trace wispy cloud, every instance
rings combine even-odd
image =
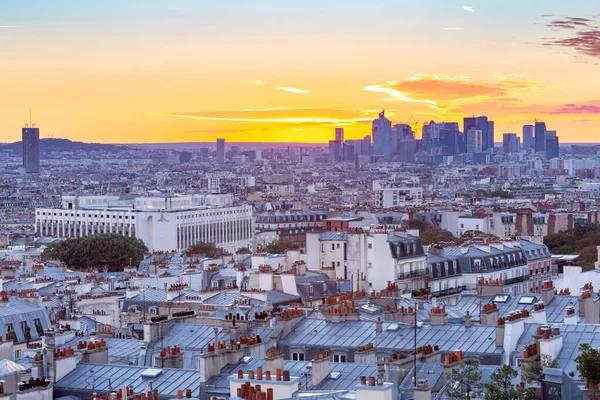
[[[600,58],[600,28],[597,21],[588,18],[574,17],[565,17],[552,20],[545,25],[552,30],[557,31],[567,32],[567,37],[554,38],[546,38],[542,44],[547,47],[569,48],[575,51],[575,54],[595,58]],[[585,59],[578,58],[584,62]]]
[[[470,12],[474,12],[474,10],[473,6],[462,6],[462,9],[465,11]]]
[[[253,80],[248,82],[251,84],[258,85],[264,85],[267,83],[263,80]]]
[[[271,111],[290,111],[295,110],[293,111],[300,110],[313,110],[313,108],[309,107],[292,108],[288,107],[276,107],[272,108],[255,108],[241,109],[236,111],[246,112],[250,112]]]
[[[9,28],[20,28],[20,26],[14,25],[0,25],[0,29]]]
[[[551,114],[600,114],[600,101],[591,101],[575,104],[564,104],[554,109],[549,112]]]
[[[444,27],[443,30],[448,31],[459,31],[463,30],[463,28],[457,27]]]
[[[301,89],[289,87],[276,86],[276,88],[280,89],[280,90],[292,93],[303,94],[308,94],[311,92],[308,90]]]

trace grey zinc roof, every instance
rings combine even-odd
[[[347,233],[343,232],[337,232],[325,231],[327,232],[322,232],[319,237],[320,241],[343,241],[347,240]]]
[[[148,391],[151,382],[153,390],[158,390],[161,396],[169,396],[175,398],[178,390],[184,390],[191,389],[193,397],[198,397],[200,384],[198,370],[172,369],[162,369],[159,376],[151,378],[145,378],[141,376],[148,367],[89,364],[79,363],[77,367],[54,385],[54,393],[55,397],[70,395],[76,395],[80,397],[88,397],[94,392],[104,392],[127,385],[136,393]]]
[[[354,350],[357,346],[372,343],[381,351],[388,352],[407,350],[413,348],[413,327],[406,325],[400,325],[396,331],[386,330],[390,323],[384,323],[384,330],[375,335],[375,323],[371,321],[348,321],[340,323],[331,323],[325,320],[305,319],[299,323],[291,333],[279,342],[289,347],[299,346],[303,347],[346,348]],[[442,351],[453,351],[460,348],[465,354],[475,355],[480,354],[503,354],[503,349],[495,346],[495,326],[473,326],[466,328],[462,325],[451,325],[437,326],[425,325],[417,329],[417,346],[430,345],[439,345]]]
[[[109,352],[108,356],[109,358],[109,364],[136,365],[140,354],[140,347],[144,342],[140,340],[130,339],[109,338],[105,338]],[[90,341],[91,337],[88,336],[84,337],[76,337],[59,348],[65,348],[71,346],[72,348],[76,348],[79,341]]]
[[[0,333],[4,338],[8,332],[7,324],[12,324],[16,334],[17,342],[25,342],[25,338],[24,333],[21,329],[20,322],[25,321],[27,326],[31,328],[30,332],[33,340],[40,339],[35,328],[34,320],[39,319],[44,329],[51,329],[51,324],[47,312],[43,307],[22,301],[14,297],[10,297],[8,306],[0,307]]]
[[[336,372],[341,373],[337,379],[326,378],[319,385],[313,386],[311,378],[311,361],[298,361],[284,360],[284,369],[290,371],[291,376],[305,377],[301,380],[302,390],[319,390],[323,391],[344,390],[351,390],[359,381],[361,376],[376,376],[377,372],[376,364],[352,363],[331,363],[331,372]],[[255,370],[259,367],[265,368],[265,359],[252,359],[247,363],[241,362],[237,364],[230,364],[223,368],[221,374],[210,379],[207,383],[208,386],[223,388],[229,388],[229,382],[228,377],[241,369],[245,373],[250,370]]]
[[[559,364],[559,368],[567,373],[571,371],[575,371],[575,379],[579,379],[576,367],[575,359],[580,353],[579,346],[583,343],[588,343],[594,348],[600,348],[600,326],[588,324],[551,324],[551,326],[560,328],[561,334],[563,337],[563,346],[558,356],[557,360]],[[547,324],[533,323],[525,323],[525,327],[524,332],[517,344],[518,348],[522,348],[522,346],[533,343],[533,337],[538,327]]]
[[[542,294],[534,293],[529,294],[509,294],[506,303],[496,303],[499,310],[499,317],[506,317],[511,311],[527,309],[532,312],[535,303],[543,300]],[[563,322],[567,307],[573,306],[578,313],[578,297],[558,295],[553,297],[551,301],[545,307],[548,322],[555,323]],[[475,319],[479,319],[479,310],[483,305],[492,303],[496,296],[488,296],[478,297],[475,295],[464,294],[457,304],[452,306],[447,306],[448,313],[451,310],[461,311],[464,315],[468,310]],[[518,304],[522,297],[533,297],[536,299],[530,304]]]

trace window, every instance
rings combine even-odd
[[[336,245],[336,248],[340,249],[338,248],[340,248],[340,244],[338,242]]]
[[[346,355],[342,355],[336,354],[333,357],[333,361],[336,363],[346,363]]]
[[[305,359],[305,354],[302,352],[293,352],[292,355],[292,360],[295,361],[304,361]]]
[[[332,251],[335,251],[335,244],[330,245],[332,246]]]

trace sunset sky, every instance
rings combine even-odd
[[[370,122],[381,109],[396,123],[433,121],[462,121],[462,117],[483,114],[496,121],[496,142],[507,132],[521,133],[521,125],[543,119],[549,129],[558,131],[561,142],[600,142],[600,8],[597,0],[363,0],[237,0],[223,1],[185,0],[92,1],[2,0],[0,6],[0,142],[20,141],[20,130],[29,119],[29,107],[43,137],[59,137],[90,142],[121,143],[212,141],[221,136],[230,141],[326,142],[334,137],[334,127],[344,126],[347,138],[361,138],[370,133]]]

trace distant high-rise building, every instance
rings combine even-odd
[[[535,148],[534,147],[534,126],[532,125],[524,125],[523,128],[522,135],[522,139],[523,149],[527,151],[527,150]]]
[[[22,130],[22,155],[23,167],[26,173],[40,173],[40,149],[39,128],[35,127],[24,127]]]
[[[545,141],[546,133],[546,126],[544,122],[540,122],[536,121],[535,124],[534,130],[535,134],[535,152],[544,152],[545,150],[545,145],[546,139]]]
[[[444,128],[440,130],[439,145],[441,149],[442,156],[452,156],[458,154],[459,150],[459,133],[458,129],[450,129]]]
[[[495,141],[495,126],[494,121],[487,121],[487,127],[486,131],[485,132],[485,136],[483,136],[483,144],[482,146],[484,151],[488,150],[489,149],[494,149]],[[487,120],[487,116],[486,119]]]
[[[466,143],[467,153],[470,154],[477,153],[482,151],[482,131],[473,127],[467,132],[466,139]]]
[[[473,117],[466,117],[464,118],[463,119],[463,132],[465,136],[471,128],[476,128],[477,126],[477,118]]]
[[[559,156],[559,139],[555,131],[546,131],[545,142],[545,154],[547,159],[558,158]]]
[[[344,128],[335,128],[335,140],[339,142],[340,144],[344,143]]]
[[[219,138],[216,142],[217,151],[216,152],[216,163],[221,164],[225,163],[225,139],[223,138]]]
[[[394,159],[400,162],[415,164],[416,143],[416,139],[405,138],[398,141],[397,151],[397,155]]]
[[[179,162],[183,164],[184,163],[188,163],[191,161],[192,155],[190,152],[186,151],[183,151],[179,153]]]
[[[361,152],[364,155],[370,155],[371,153],[371,137],[369,134],[362,139]]]
[[[382,111],[377,119],[373,120],[372,124],[373,146],[373,155],[380,155],[384,156],[384,159],[390,159],[392,154],[392,134],[391,121],[385,117],[384,111]]]
[[[339,142],[335,140],[330,140],[329,143],[329,161],[332,163],[337,163],[340,159],[340,152],[341,148]]]
[[[516,133],[505,133],[503,136],[503,150],[505,154],[514,153],[516,153],[520,151],[520,141]]]

